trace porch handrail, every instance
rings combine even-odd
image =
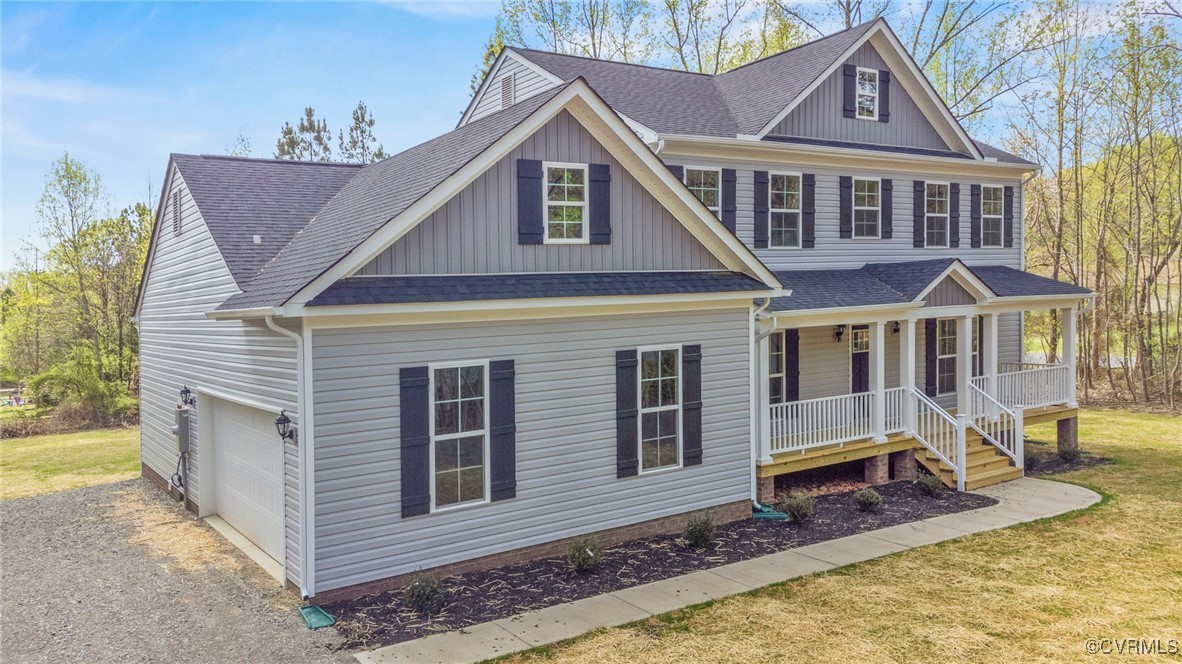
[[[905,431],[906,426],[906,419],[905,415],[906,401],[905,396],[908,388],[899,387],[885,389],[885,432],[889,434]]]
[[[996,374],[996,387],[992,391],[996,400],[1011,409],[1019,405],[1029,409],[1073,402],[1071,367],[1066,365],[1050,365],[1046,366]]]
[[[852,441],[873,436],[872,406],[873,392],[858,393],[776,404],[770,406],[770,450],[773,454],[786,452],[803,451],[809,448]]]
[[[1020,362],[998,362],[998,369],[999,373],[1007,373],[1031,369],[1045,368],[1046,367],[1061,366],[1057,364],[1038,362],[1031,362],[1024,361]]]
[[[1013,460],[1017,468],[1024,468],[1023,429],[1023,407],[1017,406],[1011,410],[992,397],[972,381],[969,388],[969,425],[982,436],[983,440],[993,445]]]
[[[956,478],[958,491],[964,491],[965,487],[964,465],[966,441],[967,415],[961,413],[955,418],[924,393],[912,386],[911,391],[916,401],[916,423],[915,438],[942,461],[951,467]]]

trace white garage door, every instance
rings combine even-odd
[[[284,477],[283,472],[283,444],[275,431],[274,414],[219,399],[215,403],[213,415],[215,440],[213,444],[215,509],[218,515],[275,560],[284,560],[283,504]]]

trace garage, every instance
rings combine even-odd
[[[283,444],[276,434],[273,422],[274,413],[241,405],[222,399],[213,399],[212,427],[213,485],[214,512],[264,553],[276,561],[284,560],[284,493]]]

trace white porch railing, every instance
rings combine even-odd
[[[957,489],[962,492],[965,487],[964,461],[965,457],[967,415],[954,418],[925,394],[917,389],[912,388],[912,393],[917,405],[915,438],[952,469],[957,479]]]
[[[993,445],[1012,459],[1018,468],[1024,468],[1024,457],[1022,441],[1023,423],[1023,411],[1021,407],[1010,410],[973,383],[969,388],[969,425],[980,434],[985,441]]]
[[[906,419],[905,415],[906,401],[905,397],[907,389],[903,387],[885,389],[885,430],[886,434],[901,432],[906,428]]]
[[[1016,407],[1035,408],[1073,402],[1071,367],[1064,365],[1032,365],[1025,363],[1028,368],[997,374],[994,389],[989,389],[986,376],[979,376],[972,379],[971,384],[986,393],[1011,410]]]
[[[813,447],[842,443],[873,436],[873,424],[871,416],[873,394],[869,392],[858,393],[771,405],[771,453],[778,453],[804,450]]]

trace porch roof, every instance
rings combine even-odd
[[[913,302],[959,259],[941,259],[887,263],[868,263],[859,268],[843,269],[776,271],[776,276],[793,295],[773,299],[769,311],[773,313],[909,304]],[[1081,299],[1093,293],[1088,289],[1001,265],[979,265],[965,267],[991,291],[991,295],[998,298],[1078,295]]]

